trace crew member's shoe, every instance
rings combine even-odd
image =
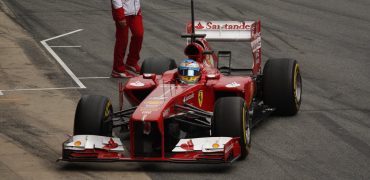
[[[135,65],[127,64],[124,66],[129,70],[139,74],[141,70],[140,64],[139,66],[137,63]]]
[[[115,71],[113,70],[111,74],[111,77],[116,78],[130,78],[135,76],[126,71],[120,72]]]

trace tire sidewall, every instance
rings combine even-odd
[[[77,106],[76,111],[74,123],[74,135],[95,135],[108,136],[112,136],[112,124],[111,120],[113,112],[112,104],[108,98],[103,96],[87,95],[81,96],[81,98]]]
[[[266,62],[264,67],[263,74],[263,100],[266,105],[275,109],[276,107],[275,114],[284,115],[292,115],[296,114],[299,110],[302,99],[302,79],[300,73],[300,69],[298,64],[296,60],[290,59],[271,59]],[[299,95],[297,95],[296,90],[297,86],[299,81],[300,88]]]
[[[212,136],[221,137],[240,137],[239,142],[241,149],[241,155],[239,159],[245,159],[249,153],[251,145],[251,136],[249,133],[249,142],[247,142],[246,131],[247,131],[246,126],[250,127],[251,122],[249,121],[249,117],[246,104],[243,98],[239,97],[222,97],[217,100],[215,104],[214,116],[212,120]]]

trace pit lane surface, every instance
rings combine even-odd
[[[237,162],[230,166],[159,164],[144,163],[138,168],[131,169],[119,164],[111,171],[136,171],[145,173],[153,179],[242,179],[250,178],[259,179],[370,179],[370,66],[369,62],[370,52],[370,15],[368,11],[370,4],[367,0],[329,0],[325,1],[313,0],[281,0],[267,1],[235,0],[231,1],[215,0],[213,1],[195,1],[197,19],[212,20],[236,20],[261,19],[263,25],[262,30],[264,60],[271,57],[291,57],[299,61],[303,79],[303,102],[299,115],[292,117],[273,117],[261,124],[252,132],[253,138],[252,152],[246,161]],[[82,46],[75,48],[52,48],[78,77],[108,77],[111,70],[114,36],[114,28],[110,12],[109,1],[91,0],[87,1],[23,0],[3,0],[13,12],[16,21],[24,27],[38,42],[51,37],[79,29],[84,31],[50,42],[49,45],[62,46]],[[142,1],[145,31],[142,58],[154,56],[170,56],[179,61],[183,58],[184,41],[178,37],[184,30],[184,24],[189,21],[189,1],[157,0],[155,1]],[[77,92],[61,92],[75,102],[80,94],[101,94],[112,98],[117,108],[117,79],[85,79],[80,81],[88,88]],[[64,168],[63,171],[78,171],[91,173],[100,172],[109,173],[111,165],[94,167],[82,164],[71,168]],[[77,86],[66,74],[56,73],[50,79],[55,86]],[[55,63],[39,60],[32,62],[41,67],[49,65],[59,68]],[[29,146],[24,146],[25,151],[33,153],[39,161],[45,160],[38,151],[28,151]],[[11,132],[0,130],[1,134],[15,141],[23,141],[15,138]],[[244,64],[243,55],[234,56],[235,64]],[[220,50],[240,50],[239,44],[231,45]],[[89,178],[109,178],[96,175]],[[49,127],[43,131],[51,131],[54,127]]]

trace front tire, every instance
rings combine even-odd
[[[299,111],[301,102],[302,88],[302,81],[299,66],[296,60],[290,59],[272,59],[267,61],[264,67],[263,74],[263,100],[265,104],[271,107],[276,108],[275,113],[281,115],[295,115]]]
[[[112,137],[112,123],[111,119],[113,114],[113,110],[112,105],[110,101],[107,97],[94,95],[85,95],[81,97],[78,103],[75,115],[74,128],[74,135],[96,135]]]
[[[250,119],[248,115],[247,108],[246,104],[243,98],[239,97],[222,97],[217,100],[215,104],[214,114],[212,126],[212,136],[219,137],[240,137],[241,155],[239,159],[244,160],[250,152],[251,144],[251,123]]]

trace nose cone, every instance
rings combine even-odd
[[[184,95],[187,91],[192,91],[190,90],[196,86],[183,86],[172,84],[161,84],[150,93],[140,104],[132,116],[132,120],[137,121],[157,121],[163,119],[163,113],[171,106],[176,103],[180,103],[183,101]]]
[[[168,104],[169,103],[175,98],[176,98],[178,94],[182,92],[182,88],[173,84],[161,84],[148,95],[140,104],[134,113],[132,117],[133,120],[150,121],[156,121],[160,119],[162,119],[162,114],[163,112],[166,108]]]
[[[162,119],[162,115],[163,109],[167,101],[168,100],[162,99],[163,100],[160,99],[146,98],[139,106],[132,116],[132,119],[138,121],[155,121],[161,119]]]

